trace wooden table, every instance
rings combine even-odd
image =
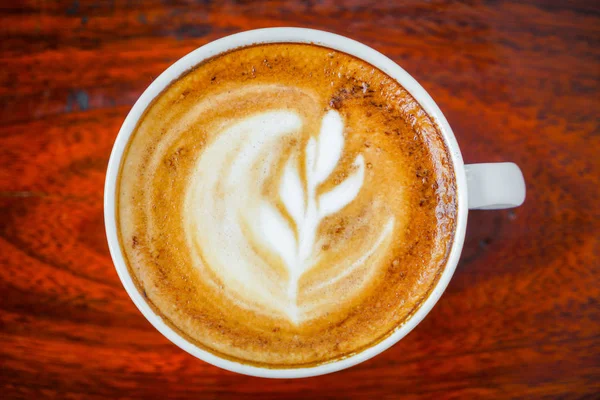
[[[600,216],[599,212],[600,12],[597,1],[470,1],[463,5],[448,1],[330,1],[174,1],[59,1],[23,0],[0,5],[1,54],[0,207],[0,398],[145,398],[149,397],[204,398],[367,398],[537,398],[598,396],[600,389]],[[525,205],[515,210],[471,213],[463,256],[448,290],[428,317],[405,339],[378,357],[338,374],[299,380],[266,380],[234,374],[208,365],[179,350],[156,331],[136,309],[119,282],[109,255],[104,232],[102,200],[105,170],[113,141],[133,102],[159,73],[184,54],[210,41],[235,32],[269,26],[303,26],[336,32],[366,43],[397,61],[430,92],[452,125],[467,162],[512,160],[522,167],[529,188]]]

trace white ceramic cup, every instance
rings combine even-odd
[[[464,165],[460,150],[453,133],[446,119],[434,101],[418,82],[399,66],[384,55],[365,45],[345,37],[323,31],[298,28],[270,28],[242,32],[212,42],[193,51],[176,62],[160,75],[145,91],[134,105],[121,127],[112,151],[107,171],[104,198],[105,224],[110,252],[118,274],[127,292],[137,307],[153,326],[176,345],[199,359],[227,370],[254,376],[274,378],[295,378],[315,376],[335,372],[352,366],[371,358],[392,346],[410,332],[429,312],[445,290],[456,268],[463,245],[469,209],[499,209],[520,206],[525,198],[525,183],[520,169],[514,163],[496,163]],[[283,43],[310,43],[341,51],[361,59],[378,68],[399,82],[419,103],[438,125],[449,150],[454,169],[457,192],[458,213],[453,244],[443,273],[429,296],[413,316],[384,340],[353,356],[313,367],[288,369],[270,369],[247,365],[221,358],[196,346],[172,330],[151,308],[135,286],[129,272],[118,240],[115,209],[116,184],[124,149],[141,116],[150,103],[172,82],[188,70],[206,59],[233,49],[254,44]]]

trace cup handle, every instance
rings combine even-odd
[[[520,169],[516,164],[509,162],[504,162],[500,163],[485,163],[465,165],[468,193],[468,208],[485,210],[513,208],[521,205],[525,201],[526,190],[524,178]]]

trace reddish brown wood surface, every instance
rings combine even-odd
[[[146,398],[150,397],[197,398],[379,398],[594,398],[600,392],[600,218],[599,211],[600,9],[596,1],[468,1],[461,4],[449,1],[256,1],[51,1],[3,1],[0,6],[1,57],[0,84],[0,398]],[[179,57],[214,39],[242,30],[274,26],[298,26],[318,28],[350,36],[387,54],[421,82],[438,103],[452,125],[467,162],[513,160],[522,167],[529,189],[525,205],[512,211],[471,212],[463,256],[448,290],[428,317],[404,340],[378,357],[346,371],[318,378],[273,381],[242,376],[215,368],[184,353],[161,336],[138,312],[119,282],[108,253],[103,224],[102,198],[105,169],[115,136],[131,105],[153,79]]]

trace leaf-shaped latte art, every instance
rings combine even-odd
[[[304,157],[293,153],[281,164],[279,153],[287,139],[298,138],[304,124],[300,115],[288,110],[273,110],[249,116],[239,121],[223,125],[200,156],[188,187],[185,206],[188,219],[184,221],[187,239],[201,274],[219,290],[226,288],[222,293],[239,306],[298,324],[328,311],[319,305],[321,301],[336,302],[338,298],[328,290],[349,280],[356,291],[373,276],[381,253],[378,249],[389,244],[394,225],[394,216],[380,226],[360,222],[361,238],[346,258],[339,256],[345,243],[329,253],[322,251],[323,241],[316,233],[324,219],[343,210],[358,197],[365,181],[365,159],[360,153],[353,161],[345,179],[321,194],[318,187],[325,182],[331,183],[332,175],[338,166],[344,150],[344,123],[337,111],[329,111],[322,119],[319,131],[310,137],[302,151]],[[299,298],[300,282],[305,273],[318,265],[325,267],[313,270],[314,279],[303,281],[302,298]],[[266,186],[274,190],[278,200],[265,195]],[[334,262],[323,264],[328,257],[335,257]],[[280,164],[284,168],[278,175],[276,169]],[[272,182],[272,176],[278,176],[278,181]],[[373,213],[376,208],[364,208]]]
[[[306,155],[305,172],[307,188],[303,188],[295,160],[290,158],[285,167],[279,193],[283,203],[296,225],[296,235],[286,230],[283,217],[274,217],[275,208],[268,212],[261,211],[261,224],[271,227],[276,225],[280,228],[265,231],[273,248],[283,259],[289,272],[288,295],[292,312],[290,316],[296,323],[298,319],[297,300],[299,279],[311,266],[310,259],[314,249],[316,233],[322,219],[342,209],[357,197],[364,180],[364,159],[362,155],[357,156],[354,163],[355,171],[345,180],[333,189],[317,198],[316,194],[318,185],[328,179],[341,158],[344,143],[343,122],[338,112],[333,110],[324,116],[318,138],[310,138],[305,149]],[[290,238],[296,236],[297,240],[293,245],[289,243]]]

